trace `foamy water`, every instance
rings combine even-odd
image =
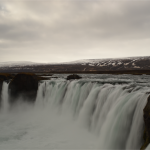
[[[97,138],[85,129],[80,127],[76,122],[69,117],[71,116],[62,116],[56,112],[45,110],[41,110],[37,109],[33,110],[30,109],[26,112],[15,112],[10,115],[2,116],[1,115],[0,122],[4,122],[0,124],[0,149],[6,149],[6,148],[10,149],[14,148],[15,149],[87,149],[91,148],[92,149],[97,147]]]

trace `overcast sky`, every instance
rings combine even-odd
[[[84,0],[0,0],[0,62],[11,61],[22,61],[45,62],[61,62],[72,61],[82,59],[92,59],[111,58],[135,56],[150,56],[150,0]]]

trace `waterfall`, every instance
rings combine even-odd
[[[2,89],[2,114],[6,113],[8,115],[2,116],[0,113],[0,149],[33,149],[72,149],[105,149],[140,149],[143,141],[143,129],[144,125],[143,120],[143,109],[146,104],[148,95],[146,93],[149,89],[149,87],[133,83],[125,83],[123,84],[119,83],[115,84],[102,82],[99,80],[95,80],[95,81],[87,79],[68,81],[60,79],[45,81],[40,82],[34,107],[33,105],[27,109],[19,109],[13,108],[17,111],[8,111],[9,106],[8,99],[8,84],[4,81]],[[21,107],[18,103],[17,107]]]
[[[96,82],[75,81],[69,82],[71,81],[47,81],[40,84],[37,96],[36,105],[42,105],[42,107],[52,109],[54,108],[60,110],[62,114],[69,111],[75,119],[88,129],[89,131],[98,136],[99,140],[99,147],[102,149],[139,149],[142,143],[143,123],[143,109],[146,103],[147,95],[143,92],[138,90],[138,88],[133,85],[121,85],[103,84]]]
[[[1,96],[2,100],[2,112],[4,112],[4,113],[8,111],[9,106],[8,99],[8,83],[4,81],[3,83]]]

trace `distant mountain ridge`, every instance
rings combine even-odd
[[[43,63],[23,62],[12,62],[0,63],[0,72],[50,72],[55,73],[64,72],[83,72],[104,71],[114,71],[133,70],[150,70],[150,56],[145,56],[147,57],[133,57],[121,58],[95,59],[89,59],[74,61],[70,62],[58,63]]]

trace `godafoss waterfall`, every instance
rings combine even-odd
[[[66,75],[52,75],[59,78],[51,78],[51,80],[44,80],[39,82],[38,88],[35,101],[31,103],[24,101],[24,97],[21,95],[13,106],[10,101],[10,97],[9,82],[3,82],[1,94],[0,128],[0,149],[2,150],[6,149],[11,150],[13,149],[18,150],[39,149],[37,150],[54,149],[65,149],[72,150],[77,149],[81,150],[86,149],[90,150],[99,149],[140,149],[144,141],[143,139],[144,129],[145,128],[143,116],[143,110],[147,102],[147,99],[150,93],[150,76],[146,75],[137,76],[129,75],[86,75],[82,74],[82,79],[76,80],[66,80]]]

